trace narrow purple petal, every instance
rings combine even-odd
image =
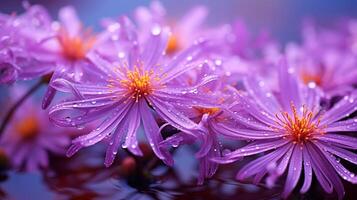
[[[309,189],[311,185],[312,181],[312,174],[311,159],[309,153],[308,154],[307,150],[303,150],[304,170],[304,181],[303,185],[300,190],[300,193],[306,193]]]
[[[130,119],[128,126],[128,130],[127,135],[125,139],[125,144],[124,142],[123,147],[127,147],[131,153],[132,152],[135,155],[140,156],[144,155],[143,154],[139,148],[136,134],[138,129],[140,125],[140,119],[139,106],[137,102],[136,104],[134,104],[128,116],[128,119]]]
[[[323,116],[321,120],[321,125],[327,124],[338,121],[339,120],[350,115],[352,113],[357,110],[357,101],[356,94],[354,94],[350,96],[346,96],[335,105],[334,104],[333,108],[326,112]]]
[[[290,160],[289,168],[287,177],[283,193],[282,194],[282,195],[285,199],[293,190],[296,186],[299,180],[302,169],[302,147],[298,146],[299,145],[295,146],[293,153]]]
[[[173,161],[167,150],[165,149],[160,148],[159,143],[163,140],[160,131],[159,133],[159,128],[153,116],[153,113],[150,112],[150,109],[147,104],[145,100],[142,100],[138,102],[140,103],[139,108],[141,115],[141,119],[144,127],[145,133],[150,145],[157,157],[161,159],[169,165],[173,165]]]
[[[291,102],[293,102],[295,106],[299,108],[300,107],[302,106],[300,96],[298,83],[296,79],[294,68],[288,66],[286,59],[284,59],[280,61],[279,68],[279,78],[280,98],[281,104],[284,110],[286,111],[290,111]]]
[[[217,162],[222,163],[229,163],[233,162],[242,157],[258,154],[266,151],[278,148],[290,142],[288,141],[290,140],[282,139],[276,139],[272,140],[265,140],[253,142],[247,145],[232,152],[225,154],[225,156],[221,158],[217,158],[213,159]]]
[[[149,100],[152,104],[155,111],[164,119],[173,126],[178,129],[189,133],[190,132],[197,129],[198,125],[185,116],[185,114],[179,111],[173,107],[170,103],[160,99],[156,97],[150,97]]]
[[[333,134],[326,134],[322,135],[316,136],[318,139],[323,141],[329,144],[330,143],[336,146],[342,147],[343,148],[347,148],[355,150],[357,149],[357,138],[343,135]]]
[[[353,131],[357,131],[357,118],[352,118],[354,119],[343,120],[345,121],[340,121],[329,124],[328,124],[326,128],[324,128],[324,131],[329,132],[339,132],[348,131],[346,132]]]
[[[216,124],[212,124],[213,129],[218,133],[228,137],[243,139],[267,139],[280,138],[284,136],[286,134],[275,132],[273,130],[267,131],[269,130],[256,130],[240,128],[236,128],[230,127],[222,123],[214,123]]]
[[[237,179],[239,180],[243,180],[258,173],[263,168],[260,166],[268,166],[269,164],[278,160],[291,148],[291,145],[289,144],[278,148],[274,151],[273,151],[254,160],[250,162],[246,165],[241,168],[236,176]]]

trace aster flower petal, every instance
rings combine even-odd
[[[354,94],[350,96],[346,96],[341,100],[331,109],[324,114],[321,120],[321,124],[326,124],[337,121],[345,117],[350,115],[352,113],[357,110],[357,103],[356,94]]]
[[[163,53],[164,55],[167,44],[168,38],[169,31],[168,33],[168,28],[163,28],[159,26],[154,26],[151,31],[151,35],[147,42],[146,47],[144,47],[144,51],[142,55],[142,62],[144,63],[145,69],[149,70],[159,63],[159,57],[160,59]]]
[[[284,145],[288,143],[289,141],[285,139],[277,139],[275,140],[266,140],[253,142],[243,147],[231,152],[224,155],[224,157],[220,158],[214,158],[215,161],[221,163],[229,163],[233,162],[242,157],[243,157],[260,153],[265,152],[272,149],[275,149]]]
[[[314,157],[315,158],[311,160],[312,162],[312,167],[317,178],[324,190],[328,193],[332,193],[334,187],[338,194],[340,200],[342,197],[344,193],[343,185],[335,171],[334,172],[333,167],[332,167],[327,159],[322,153],[314,144],[310,143],[309,142],[306,146],[310,154],[310,157]]]
[[[122,91],[118,88],[114,88],[116,89],[109,90],[107,86],[101,85],[94,85],[86,84],[74,83],[69,81],[65,79],[60,78],[55,80],[52,83],[52,87],[59,91],[71,93],[80,99],[84,99],[84,96],[89,95],[94,95],[92,96],[99,95],[108,95],[113,94],[114,91],[119,93]]]
[[[239,180],[243,180],[247,178],[256,174],[262,169],[261,166],[267,166],[271,163],[275,162],[281,158],[292,146],[291,144],[287,144],[280,147],[275,150],[277,151],[273,151],[266,154],[250,162],[241,168],[235,177]]]
[[[217,123],[217,124],[212,125],[214,129],[216,132],[228,137],[238,138],[243,139],[264,139],[281,138],[281,137],[286,134],[280,134],[273,131],[263,130],[255,130],[240,128],[233,128],[221,123]]]
[[[87,123],[97,120],[97,119],[106,115],[113,110],[112,104],[115,104],[111,100],[116,97],[110,96],[108,97],[101,97],[84,100],[73,101],[69,101],[58,104],[52,107],[49,111],[50,120],[56,124],[60,126],[69,127],[78,126],[82,126]],[[70,112],[74,109],[80,112]]]
[[[79,150],[80,148],[92,145],[102,140],[106,137],[113,133],[113,132],[122,121],[125,116],[126,116],[129,109],[132,105],[133,104],[127,103],[129,104],[124,104],[117,107],[110,116],[109,116],[100,124],[98,128],[94,130],[90,133],[86,135],[82,136],[80,136],[74,140],[73,141],[72,147],[70,147],[67,153],[68,156],[71,156]]]
[[[296,145],[293,145],[292,148],[289,149],[283,156],[279,164],[277,165],[276,172],[278,175],[282,175],[286,170],[290,162],[290,160],[292,156],[292,154],[296,148]]]
[[[294,102],[295,106],[299,107],[302,105],[301,102],[301,98],[300,96],[298,83],[294,75],[294,69],[288,66],[286,59],[282,59],[279,64],[279,69],[278,67],[279,73],[279,77],[278,75],[279,81],[280,95],[281,106],[282,104],[283,109],[287,111],[290,110],[291,102]]]
[[[337,132],[348,131],[356,131],[357,129],[357,118],[352,118],[354,119],[350,119],[342,121],[335,122],[327,125],[325,129],[326,132]]]
[[[331,153],[324,151],[321,152],[325,155],[325,156],[327,159],[335,169],[337,172],[343,179],[355,184],[357,183],[357,178],[354,173],[353,173],[348,170],[337,160],[335,156],[334,157]],[[321,143],[315,143],[319,148],[323,150],[327,150],[326,146]],[[354,161],[356,159],[356,155],[351,155],[354,157]],[[351,154],[353,154],[345,150],[344,154],[345,153],[347,152]],[[345,156],[344,159],[348,160],[347,156],[346,158]]]
[[[173,160],[172,159],[167,151],[159,147],[159,143],[163,140],[161,135],[159,131],[159,128],[154,118],[152,112],[151,114],[150,109],[147,104],[144,100],[142,100],[138,103],[140,103],[139,107],[141,115],[141,118],[148,141],[154,152],[160,159],[164,160],[167,164],[171,165],[173,164]]]
[[[303,151],[303,156],[304,174],[304,182],[300,190],[300,193],[306,193],[310,187],[312,182],[312,171],[311,162],[311,158],[308,152],[307,151]]]
[[[267,86],[264,81],[259,81],[259,83],[258,83],[254,80],[251,78],[248,78],[244,79],[244,84],[249,94],[254,98],[254,102],[255,102],[261,107],[272,115],[273,115],[281,110],[281,107],[278,102],[276,98],[272,94]]]
[[[126,124],[125,121],[124,122],[120,122],[119,124],[111,135],[111,139],[112,138],[107,149],[104,163],[106,167],[109,167],[113,163],[119,147],[122,140],[122,138],[125,133],[124,134]]]
[[[237,106],[239,106],[254,117],[254,118],[262,123],[267,125],[271,127],[274,127],[278,128],[278,127],[274,118],[275,117],[268,113],[271,113],[257,106],[255,103],[243,96],[238,96],[237,100],[240,102],[242,102]]]
[[[334,134],[327,134],[320,136],[316,136],[318,139],[324,141],[328,143],[332,143],[332,144],[343,148],[347,148],[355,150],[357,149],[357,138],[349,136]]]
[[[140,149],[138,145],[138,143],[136,135],[138,129],[140,125],[140,119],[139,106],[138,104],[134,104],[129,114],[128,119],[130,119],[130,121],[128,125],[128,130],[127,135],[125,139],[125,144],[124,142],[123,147],[127,147],[129,150],[131,152],[135,155],[140,156],[144,155],[143,154]]]
[[[75,9],[71,6],[68,6],[61,8],[59,12],[59,17],[60,23],[65,27],[63,27],[65,31],[69,34],[69,36],[73,37],[77,35],[80,33],[82,26],[82,25],[76,13]]]
[[[293,153],[290,159],[290,161],[288,173],[287,178],[286,180],[287,184],[285,184],[284,190],[282,196],[285,198],[291,193],[296,186],[299,180],[302,169],[302,150],[299,146],[295,146]]]
[[[203,78],[200,82],[195,85],[190,87],[176,88],[167,88],[159,89],[161,90],[155,92],[155,96],[160,98],[161,99],[166,99],[166,101],[169,101],[176,102],[178,105],[181,104],[203,107],[217,107],[219,106],[218,101],[218,96],[214,95],[213,93],[211,94],[204,94],[201,92],[199,92],[199,89],[212,82],[213,81],[217,80],[218,76],[208,76]]]
[[[165,66],[163,66],[164,68],[163,74],[165,74],[165,76],[161,81],[162,83],[166,83],[175,78],[190,70],[194,68],[197,68],[201,63],[203,67],[203,65],[202,61],[190,62],[197,59],[201,54],[204,49],[206,42],[204,41],[199,41],[175,57]]]
[[[148,98],[155,110],[159,115],[173,126],[188,133],[198,128],[198,125],[185,116],[181,111],[179,111],[169,103],[168,103],[164,100],[154,96]]]
[[[320,148],[325,150],[336,156],[337,156],[343,159],[352,163],[357,164],[357,154],[354,153],[345,149],[332,145],[327,143],[321,142],[316,142],[320,147]]]

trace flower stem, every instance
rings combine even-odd
[[[18,100],[10,109],[5,116],[3,122],[1,123],[0,130],[0,137],[4,131],[6,127],[6,126],[11,119],[18,107],[21,106],[24,101],[36,91],[41,87],[44,82],[45,81],[41,80],[34,85]]]

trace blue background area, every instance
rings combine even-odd
[[[250,28],[254,31],[264,28],[272,30],[274,36],[283,41],[293,40],[298,39],[300,26],[304,18],[308,17],[312,18],[321,23],[327,24],[339,18],[347,16],[357,16],[357,0],[198,0],[194,1],[190,0],[162,0],[170,16],[177,17],[181,16],[193,6],[202,4],[207,6],[210,10],[210,14],[208,18],[208,23],[215,24],[230,22],[237,18],[241,18],[247,22]],[[45,5],[50,11],[55,18],[58,10],[61,6],[70,5],[74,5],[77,9],[81,18],[84,22],[84,24],[98,28],[98,21],[103,17],[113,17],[125,14],[132,14],[133,10],[138,6],[144,6],[149,4],[150,0],[71,0],[28,0],[32,4],[39,3]],[[21,4],[22,0],[0,0],[0,11],[10,13],[14,11],[22,12]]]
[[[327,24],[337,19],[344,17],[357,16],[357,0],[199,0],[195,1],[189,0],[162,0],[165,6],[169,15],[177,18],[181,16],[193,6],[202,4],[207,6],[211,12],[206,23],[215,25],[216,24],[231,22],[238,18],[245,20],[252,31],[257,31],[263,29],[268,29],[272,31],[274,37],[282,41],[296,40],[299,39],[300,28],[303,20],[307,17],[314,19],[320,23]],[[31,4],[39,3],[48,8],[52,16],[55,18],[60,7],[67,5],[74,5],[85,25],[91,26],[98,30],[98,21],[103,17],[113,17],[125,14],[132,14],[134,9],[138,6],[143,6],[147,5],[151,2],[147,0],[74,0],[29,0]],[[12,174],[10,179],[4,187],[17,199],[21,199],[30,197],[34,199],[46,199],[51,198],[50,194],[42,192],[46,189],[36,182],[40,182],[39,177],[28,176],[24,177],[18,174]],[[15,12],[20,14],[23,10],[21,0],[0,0],[0,12],[10,13]],[[2,88],[5,88],[0,86],[0,99],[4,94]],[[21,192],[16,192],[20,186]]]

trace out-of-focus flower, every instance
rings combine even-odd
[[[64,79],[57,79],[53,87],[67,88],[67,92],[72,92],[75,96],[74,100],[67,101],[54,106],[50,110],[50,116],[53,122],[61,126],[79,127],[91,121],[103,119],[100,125],[89,134],[75,139],[67,154],[72,155],[80,149],[94,144],[106,138],[110,141],[105,160],[105,165],[111,165],[123,138],[126,139],[122,146],[136,155],[142,155],[136,136],[140,124],[142,124],[148,140],[156,155],[168,163],[172,162],[167,151],[159,148],[159,142],[163,140],[153,114],[155,113],[176,128],[189,132],[198,128],[197,124],[193,122],[174,106],[178,104],[185,106],[212,106],[211,95],[207,95],[198,93],[198,88],[217,78],[213,76],[206,76],[196,85],[189,87],[181,87],[170,84],[172,80],[190,70],[205,65],[204,60],[198,59],[206,42],[200,41],[167,63],[164,54],[169,33],[167,28],[156,26],[151,31],[151,37],[143,44],[138,43],[134,36],[127,51],[119,51],[116,62],[109,62],[96,54],[91,55],[91,59],[100,65],[105,72],[107,81],[96,85],[72,83]],[[131,33],[131,23],[125,19],[121,25],[126,31]]]
[[[19,16],[12,15],[8,16],[3,14],[0,18],[0,25],[2,29],[0,45],[1,46],[0,59],[1,76],[0,79],[2,83],[9,83],[19,79],[30,79],[37,78],[46,74],[53,73],[49,86],[43,101],[43,109],[49,105],[55,94],[55,90],[52,86],[52,80],[59,78],[63,78],[79,82],[86,82],[103,77],[100,70],[87,58],[87,54],[92,51],[101,50],[100,53],[104,53],[103,46],[108,47],[112,45],[110,42],[114,43],[112,39],[108,37],[108,33],[104,31],[98,34],[94,34],[88,29],[83,28],[82,24],[78,18],[73,7],[64,7],[59,12],[59,21],[53,21],[43,7],[37,6],[32,6],[27,9],[25,13]],[[110,50],[105,52],[110,54]]]
[[[33,6],[20,16],[12,15],[5,15],[0,13],[0,25],[1,29],[0,38],[0,83],[11,83],[19,79],[25,79],[37,77],[48,73],[52,71],[54,66],[43,56],[44,50],[39,43],[49,35],[42,33],[50,31],[51,20],[48,14],[44,8],[40,6]]]
[[[354,85],[357,84],[357,55],[350,46],[352,42],[353,32],[349,32],[342,28],[335,30],[320,30],[320,27],[317,27],[310,23],[308,23],[304,26],[303,33],[304,39],[302,45],[294,44],[292,43],[287,46],[286,51],[287,58],[291,64],[297,71],[297,76],[306,84],[315,84],[321,88],[329,97],[336,95],[343,95],[353,90]],[[352,30],[352,23],[348,23],[344,26],[350,26]],[[356,33],[357,28],[354,27]]]
[[[1,147],[9,159],[12,166],[18,169],[24,169],[27,171],[34,171],[48,167],[48,153],[52,153],[60,155],[65,155],[65,150],[70,144],[70,134],[69,130],[64,130],[60,128],[55,128],[50,122],[46,112],[37,107],[40,105],[35,104],[32,99],[28,99],[28,101],[19,108],[9,123],[0,139],[0,143]],[[16,93],[18,91],[11,90]]]
[[[258,183],[269,172],[273,176],[281,176],[287,169],[287,176],[283,196],[287,197],[296,186],[303,171],[304,182],[300,192],[305,193],[310,187],[314,173],[322,188],[329,194],[335,189],[340,199],[344,194],[344,188],[338,175],[349,182],[357,183],[357,179],[355,175],[344,167],[339,161],[340,158],[357,165],[356,154],[351,151],[357,149],[357,139],[341,133],[346,132],[352,132],[357,130],[357,118],[342,120],[357,109],[357,93],[346,96],[330,109],[325,112],[320,106],[321,93],[315,85],[301,86],[297,81],[293,68],[287,66],[286,62],[281,62],[279,69],[279,93],[274,93],[261,81],[257,83],[247,79],[246,84],[248,96],[241,95],[240,104],[248,115],[244,117],[240,113],[236,113],[236,121],[241,124],[239,128],[230,127],[219,123],[220,130],[226,134],[240,139],[254,140],[245,146],[223,156],[225,157],[214,159],[222,163],[229,163],[246,156],[259,155],[260,157],[246,165],[240,170],[237,176],[240,180],[254,176],[254,182]],[[271,168],[272,164],[276,165],[273,173]]]
[[[213,40],[219,40],[224,38],[226,32],[226,28],[224,26],[220,27],[210,28],[204,26],[204,22],[208,13],[207,7],[203,6],[197,6],[188,11],[180,20],[176,21],[170,21],[167,16],[166,11],[159,1],[153,1],[148,8],[146,7],[140,7],[136,9],[135,14],[135,19],[138,24],[138,28],[140,32],[139,37],[140,39],[145,40],[149,37],[148,33],[153,27],[158,25],[171,27],[170,28],[172,34],[171,34],[168,40],[166,51],[168,55],[173,55],[187,48],[192,45],[194,41],[202,37]]]

